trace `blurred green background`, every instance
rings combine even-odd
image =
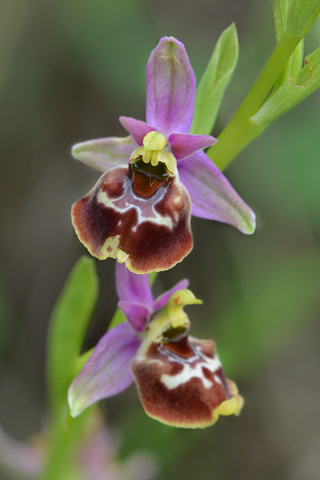
[[[72,266],[85,251],[76,238],[70,222],[70,205],[91,188],[99,175],[71,158],[70,147],[76,142],[113,135],[127,135],[118,121],[120,114],[144,119],[145,97],[145,67],[149,54],[163,35],[173,35],[185,44],[196,75],[200,79],[218,37],[234,21],[239,32],[240,54],[238,67],[225,96],[214,132],[216,137],[227,123],[261,70],[275,45],[270,0],[163,0],[58,0],[51,2],[36,0],[10,0],[0,5],[0,97],[1,105],[0,246],[0,423],[7,432],[21,440],[27,439],[43,425],[46,409],[44,370],[47,327],[53,305]],[[320,469],[320,362],[320,294],[320,264],[319,247],[320,223],[319,92],[276,122],[229,167],[225,174],[257,215],[258,225],[255,235],[246,237],[228,226],[195,218],[192,222],[195,246],[188,258],[171,271],[159,275],[154,288],[159,293],[184,277],[190,278],[190,287],[204,302],[203,306],[188,307],[195,336],[215,338],[227,375],[237,382],[247,402],[240,418],[221,418],[217,425],[204,431],[182,431],[163,426],[144,416],[134,386],[120,396],[103,403],[111,429],[120,439],[119,459],[124,458],[138,449],[155,454],[160,464],[158,479],[263,480],[318,480]],[[105,331],[116,306],[113,261],[96,262],[101,284],[98,306],[88,334],[86,348],[92,347]],[[320,44],[320,20],[307,35],[306,55]]]

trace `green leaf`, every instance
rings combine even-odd
[[[93,260],[87,257],[82,257],[74,267],[58,300],[53,312],[50,324],[48,340],[48,377],[49,399],[54,413],[58,413],[60,409],[67,405],[66,401],[68,388],[73,376],[74,367],[81,350],[85,333],[93,312],[96,302],[98,294],[98,281]]]
[[[320,303],[319,291],[320,279],[320,256],[318,250],[312,250],[295,257],[289,262],[276,269],[269,277],[265,278],[241,301],[232,306],[217,319],[218,323],[215,334],[218,348],[227,376],[238,378],[249,378],[254,374],[276,353],[313,317],[319,309]]]
[[[295,49],[283,70],[277,80],[273,88],[272,93],[270,97],[273,96],[280,86],[284,84],[287,80],[288,81],[295,84],[299,82],[299,78],[301,74],[302,65],[303,65],[304,44],[304,40],[302,39]]]
[[[304,66],[300,71],[298,83],[294,83],[292,78],[287,79],[278,89],[263,105],[257,113],[251,119],[252,122],[261,126],[266,126],[295,106],[320,87],[320,47],[304,59]]]
[[[287,14],[288,10],[289,0],[273,0],[272,6],[273,12],[274,23],[277,42],[279,42],[282,35],[286,27],[287,21]]]
[[[272,94],[287,80],[291,79],[292,83],[297,83],[300,75],[302,66],[304,49],[304,40],[302,39],[295,49],[289,60],[281,73],[274,86]],[[273,13],[277,42],[279,42],[283,34],[287,27],[287,17],[289,6],[289,0],[273,0]]]
[[[201,80],[196,93],[194,115],[190,133],[195,134],[211,134],[225,90],[234,71],[238,58],[238,40],[236,28],[234,24],[223,31],[217,43],[206,70]]]
[[[289,4],[287,22],[287,28],[290,32],[292,36],[301,37],[305,36],[312,24],[316,19],[320,12],[320,0],[291,0]]]

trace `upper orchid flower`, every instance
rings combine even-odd
[[[186,287],[188,283],[185,279],[163,295],[154,300],[147,275],[137,275],[128,271],[124,265],[117,264],[116,282],[120,300],[118,305],[125,314],[127,321],[118,325],[107,332],[101,339],[81,372],[72,383],[69,390],[69,402],[72,416],[77,416],[86,408],[100,399],[115,395],[128,387],[134,379],[138,387],[143,407],[148,415],[166,424],[187,428],[200,428],[214,424],[220,415],[239,414],[243,403],[242,397],[238,394],[236,386],[232,381],[226,379],[213,342],[209,340],[199,340],[189,335],[190,320],[183,310],[184,305],[200,303]]]
[[[255,226],[255,216],[234,190],[223,175],[202,150],[216,142],[216,138],[206,135],[188,135],[192,122],[196,84],[195,76],[183,44],[171,37],[163,37],[151,54],[147,66],[146,123],[129,117],[120,117],[120,121],[130,135],[124,138],[110,137],[78,144],[73,147],[72,153],[75,158],[104,173],[90,193],[73,205],[72,214],[73,225],[80,240],[92,254],[100,259],[115,258],[137,274],[169,269],[182,260],[192,249],[192,238],[190,228],[190,214],[227,223],[235,226],[244,233],[253,233]]]

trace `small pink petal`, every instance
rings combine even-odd
[[[141,304],[135,304],[121,300],[118,302],[118,306],[125,316],[127,320],[133,329],[138,332],[142,331],[148,319],[149,313],[150,315],[151,310],[146,307],[145,305]],[[141,276],[143,275],[138,275]]]
[[[156,131],[156,129],[142,121],[129,117],[121,116],[120,121],[124,128],[129,132],[131,136],[139,146],[142,146],[144,137],[151,131]]]
[[[95,348],[93,353],[78,376],[74,380],[69,389],[68,399],[72,417],[75,417],[88,407],[99,400],[116,394],[126,389],[133,381],[129,368],[130,362],[136,353],[141,342],[134,331],[126,321],[109,330],[100,340]]]
[[[197,151],[215,144],[218,140],[213,137],[208,135],[196,135],[186,134],[172,133],[168,140],[173,154],[177,160],[181,160],[191,155]]]
[[[128,270],[125,265],[117,262],[116,265],[116,286],[118,297],[121,300],[128,302],[139,304],[139,303],[151,308],[153,304],[153,296],[149,280],[149,275],[145,274],[136,274]]]
[[[189,280],[185,279],[184,279],[179,282],[173,287],[160,296],[154,301],[153,308],[155,310],[157,310],[165,306],[167,303],[172,294],[177,291],[182,290],[187,288],[189,284]]]

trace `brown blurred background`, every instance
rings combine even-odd
[[[259,73],[275,45],[270,2],[249,0],[162,0],[58,0],[51,2],[36,0],[10,0],[0,5],[0,94],[1,104],[0,247],[0,423],[11,436],[24,440],[40,429],[45,417],[45,353],[47,328],[53,305],[72,266],[86,251],[76,238],[70,222],[70,205],[86,193],[99,175],[72,159],[69,152],[74,143],[100,137],[126,134],[118,121],[120,114],[144,119],[145,97],[145,67],[149,54],[163,35],[173,35],[184,43],[199,80],[220,33],[234,21],[239,32],[240,54],[238,67],[226,94],[214,132],[216,137],[227,123]],[[319,295],[320,283],[319,269],[320,199],[319,117],[320,97],[318,92],[273,125],[232,164],[226,174],[241,195],[257,214],[258,226],[255,236],[245,237],[231,227],[193,218],[194,250],[182,264],[158,277],[154,290],[159,293],[184,277],[190,277],[190,288],[204,300],[204,307],[191,307],[189,311],[195,335],[215,336],[229,376],[238,382],[246,399],[246,405],[240,419],[221,419],[216,426],[203,432],[175,432],[179,448],[170,448],[171,430],[144,417],[134,388],[105,403],[111,427],[121,433],[123,448],[119,455],[125,457],[136,446],[159,456],[162,467],[159,479],[266,480],[318,480],[320,475]],[[93,346],[106,329],[116,305],[113,259],[105,262],[96,261],[101,287],[97,309],[88,334],[86,348]],[[308,33],[306,48],[307,54],[320,44],[320,21]]]

